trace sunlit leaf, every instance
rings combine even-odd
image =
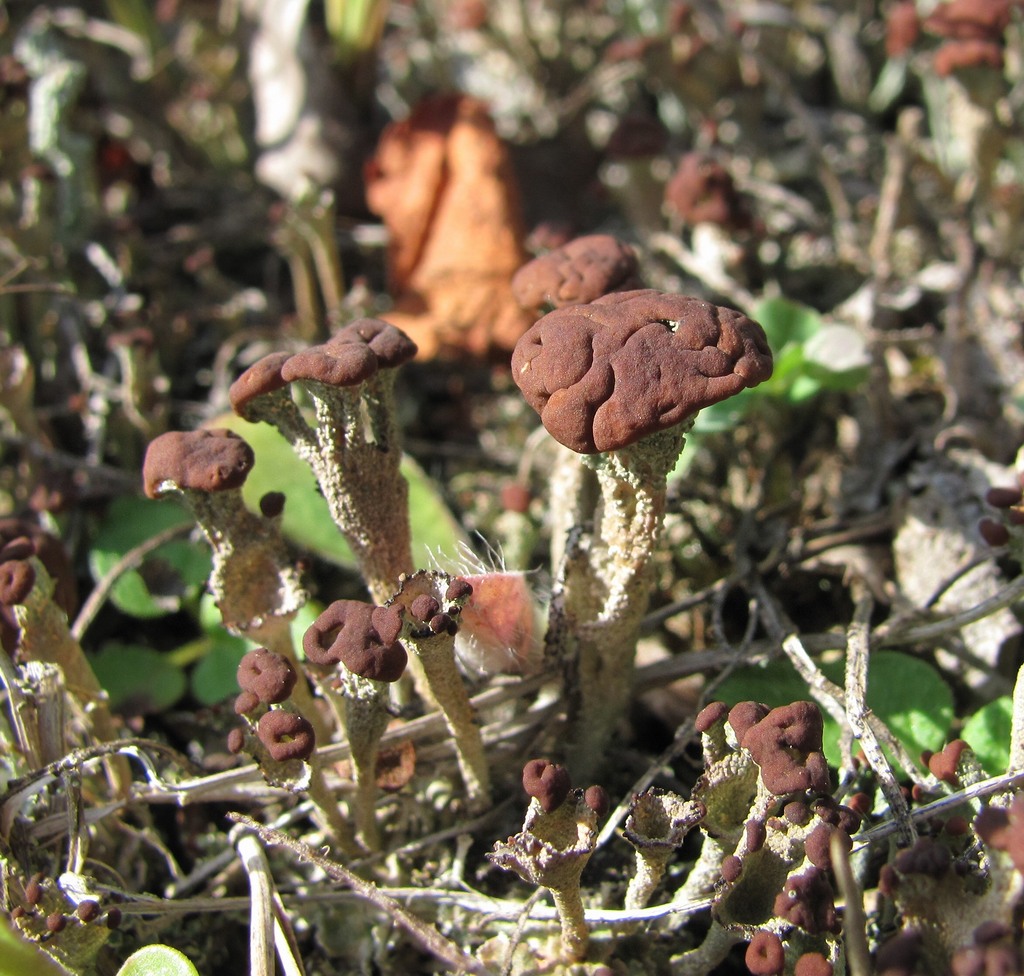
[[[120,576],[111,591],[111,601],[125,613],[141,618],[154,618],[179,610],[183,603],[194,599],[209,576],[211,564],[209,550],[205,543],[180,539],[168,542],[149,554],[138,570],[129,570]],[[112,501],[92,543],[89,555],[90,570],[98,582],[131,550],[165,530],[178,525],[193,526],[194,520],[187,510],[173,500],[157,501],[139,497],[125,496]]]
[[[199,976],[198,972],[186,956],[178,950],[162,944],[154,944],[143,948],[132,954],[118,971],[116,976]]]
[[[94,671],[109,696],[111,707],[142,714],[159,712],[173,705],[186,691],[186,680],[182,670],[173,663],[167,655],[146,647],[119,643],[109,643],[91,658]]]
[[[998,775],[1006,771],[1009,760],[1009,750],[1012,727],[1012,699],[1008,695],[997,699],[978,709],[964,725],[960,737],[969,743],[986,772],[992,775]]]
[[[0,976],[66,976],[68,971],[60,966],[39,948],[19,935],[9,927],[6,921],[0,921],[0,972]]]

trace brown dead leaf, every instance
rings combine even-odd
[[[508,154],[482,102],[462,95],[442,95],[422,100],[407,119],[387,127],[366,170],[367,201],[371,210],[382,217],[389,231],[388,268],[394,308],[383,317],[409,334],[419,347],[419,359],[429,359],[439,355],[485,357],[508,352],[533,320],[515,303],[510,288],[511,275],[527,260],[519,198]]]

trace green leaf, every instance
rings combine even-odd
[[[822,319],[820,313],[810,307],[782,297],[763,298],[753,309],[752,317],[764,327],[770,346],[776,354],[781,353],[789,343],[803,344],[822,327]]]
[[[1012,729],[1012,699],[1008,695],[997,699],[978,709],[964,725],[960,736],[969,743],[985,771],[991,775],[998,775],[1006,771],[1009,761],[1009,748]]]
[[[121,575],[111,590],[111,601],[124,612],[138,618],[154,618],[179,610],[184,602],[194,600],[209,576],[211,565],[209,550],[205,543],[195,543],[182,539],[169,542],[149,554],[139,570],[131,570]],[[92,544],[89,556],[90,571],[97,581],[104,577],[126,553],[159,533],[174,526],[194,524],[191,515],[174,501],[159,501],[130,496],[119,498],[112,502]]]
[[[254,450],[256,460],[243,488],[243,496],[253,511],[258,510],[259,499],[269,491],[283,492],[287,498],[282,518],[282,532],[292,541],[339,565],[355,568],[354,556],[331,517],[326,503],[309,468],[294,452],[286,439],[268,424],[252,424],[233,415],[218,417],[215,425],[229,428],[244,438]],[[409,499],[413,541],[413,557],[417,567],[432,565],[431,551],[454,552],[467,538],[445,503],[435,483],[413,460],[406,456],[402,462],[401,470],[409,485]]]
[[[867,705],[890,729],[913,757],[926,750],[938,750],[945,744],[953,715],[952,691],[934,667],[912,656],[892,651],[878,651],[870,657],[867,696]],[[746,700],[762,701],[771,708],[811,698],[806,685],[787,658],[779,658],[763,666],[743,669],[731,675],[716,688],[716,697],[730,705]],[[839,726],[831,717],[824,713],[824,752],[830,764],[837,767],[839,761]],[[840,660],[822,666],[822,671],[833,681],[842,686],[844,666]]]
[[[0,976],[66,976],[68,971],[56,963],[42,950],[13,931],[6,921],[0,921]]]
[[[185,692],[186,680],[182,671],[164,654],[149,648],[121,643],[109,643],[91,658],[94,671],[109,696],[112,709],[128,708],[137,713],[157,713],[173,705]]]
[[[208,649],[190,673],[190,686],[192,695],[201,705],[214,705],[238,694],[237,673],[238,665],[244,655],[252,646],[251,642],[222,631],[218,634],[212,634],[205,640]]]
[[[162,944],[154,944],[143,948],[133,953],[118,971],[117,976],[199,976],[198,972],[186,956],[178,950]]]

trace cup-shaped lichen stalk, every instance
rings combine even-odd
[[[233,408],[246,420],[272,423],[311,467],[333,518],[355,554],[373,600],[382,604],[395,590],[400,574],[413,571],[408,507],[408,487],[400,472],[401,450],[394,400],[395,368],[415,356],[416,345],[396,327],[376,319],[359,319],[342,328],[326,342],[290,356],[275,353],[258,361],[237,379],[230,391]],[[289,386],[300,385],[314,402],[316,427],[308,426]]]
[[[366,849],[372,851],[379,849],[380,841],[375,808],[377,792],[376,778],[379,741],[388,723],[389,685],[399,679],[405,670],[408,655],[398,639],[402,626],[402,616],[396,609],[352,600],[340,600],[332,603],[319,615],[303,636],[303,647],[307,661],[320,668],[332,668],[344,702],[344,720],[356,790],[352,809],[357,836]]]
[[[690,831],[703,817],[706,811],[703,803],[683,798],[669,791],[652,788],[633,797],[624,826],[624,835],[636,851],[636,868],[627,888],[624,907],[628,910],[643,908],[661,881],[667,865]]]
[[[592,787],[586,791],[570,788],[569,776],[563,768],[542,758],[526,763],[523,773],[523,784],[531,799],[521,832],[509,837],[506,842],[497,842],[487,858],[501,868],[513,871],[523,880],[546,888],[551,892],[561,924],[561,953],[565,962],[579,962],[586,958],[589,939],[580,887],[580,877],[596,846],[598,821],[607,808],[607,797],[602,788]]]
[[[437,705],[453,738],[459,770],[465,786],[470,807],[477,811],[490,804],[490,778],[489,765],[480,731],[465,683],[456,662],[455,642],[462,605],[472,596],[473,588],[467,581],[441,572],[422,571],[402,578],[400,587],[390,602],[391,606],[405,608],[403,639],[422,675],[423,690]]]
[[[565,673],[570,713],[569,746],[573,760],[589,772],[603,753],[629,699],[638,628],[648,605],[655,553],[666,505],[667,479],[683,447],[684,437],[698,411],[768,379],[772,370],[772,356],[762,328],[742,313],[685,296],[641,290],[612,293],[588,304],[559,308],[540,319],[519,341],[512,359],[513,377],[550,434],[563,445],[581,454],[596,472],[600,493],[592,538],[568,551],[553,598],[548,640]]]
[[[151,441],[143,465],[144,490],[151,499],[174,493],[181,494],[210,545],[214,562],[209,585],[227,630],[249,638],[286,657],[301,676],[288,624],[307,599],[298,571],[289,554],[276,517],[250,512],[242,498],[241,488],[255,460],[252,450],[242,438],[227,430],[213,429],[190,432],[168,432]],[[293,694],[297,705],[313,724],[321,738],[328,736],[305,679],[298,682]]]

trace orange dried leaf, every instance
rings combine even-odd
[[[507,149],[501,141],[482,102],[459,94],[425,98],[406,120],[391,125],[383,132],[375,155],[366,168],[367,201],[371,210],[381,216],[389,231],[388,270],[395,307],[384,317],[410,335],[419,347],[421,360],[442,354],[484,357],[509,352],[532,321],[511,297],[510,277],[527,258],[520,204]]]

